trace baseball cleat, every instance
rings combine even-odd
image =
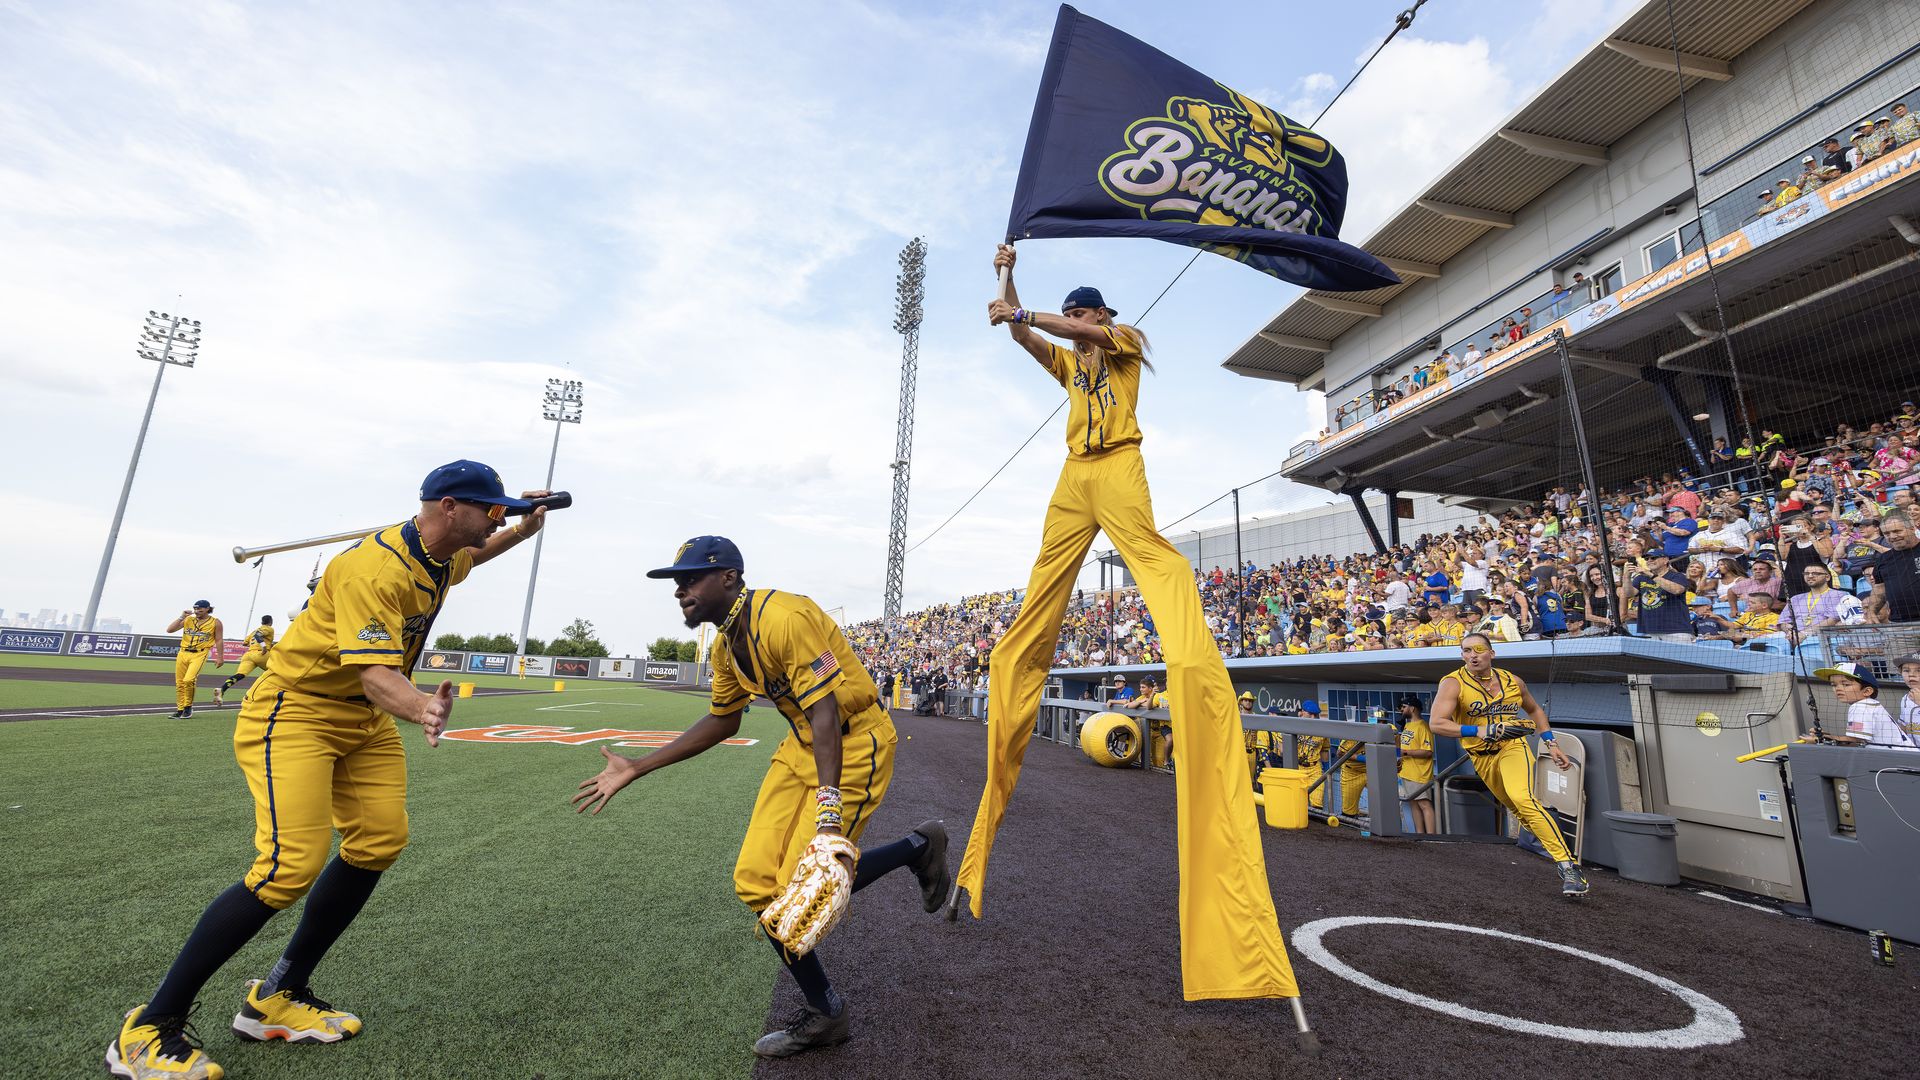
[[[1563,896],[1574,897],[1585,896],[1591,887],[1575,862],[1567,861],[1556,864],[1561,880],[1561,892]]]
[[[831,1015],[819,1012],[810,1006],[803,1006],[784,1028],[764,1035],[755,1043],[754,1050],[757,1056],[773,1058],[787,1057],[811,1049],[836,1046],[850,1039],[850,1006],[843,1000],[838,1013]]]
[[[213,705],[216,707],[222,707],[224,704],[224,691],[220,688],[216,688],[213,694]]]
[[[192,718],[193,712],[192,707],[188,707],[179,711],[178,718],[183,719],[188,719]]]
[[[261,998],[258,993],[262,980],[250,980],[247,984],[246,1000],[233,1022],[232,1030],[242,1038],[254,1041],[281,1040],[291,1043],[334,1043],[357,1035],[364,1028],[360,1019],[314,996],[309,987],[286,989]]]
[[[168,715],[167,718],[172,719],[181,719],[184,715],[184,711],[177,709]]]
[[[130,1080],[223,1080],[224,1070],[206,1056],[199,1046],[199,1039],[185,1016],[146,1018],[144,1004],[127,1013],[120,1033],[107,1049],[105,1057],[106,1070],[112,1075]]]
[[[930,914],[936,912],[946,903],[952,882],[947,858],[948,838],[942,821],[932,820],[917,826],[913,831],[926,839],[927,843],[920,856],[911,866],[922,890],[924,911]]]

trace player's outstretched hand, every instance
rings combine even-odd
[[[638,776],[635,760],[614,753],[603,745],[600,749],[607,763],[602,771],[579,785],[579,790],[571,801],[577,813],[587,811],[590,807],[595,815],[621,790]]]
[[[443,680],[422,709],[419,721],[425,732],[429,747],[436,746],[450,716],[453,698],[453,685],[451,681]]]

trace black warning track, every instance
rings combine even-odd
[[[1920,1014],[1920,951],[1901,945],[1898,968],[1872,965],[1866,935],[1679,889],[1637,884],[1595,868],[1588,899],[1562,900],[1552,866],[1511,846],[1361,838],[1352,829],[1261,830],[1274,899],[1321,1056],[1308,1059],[1299,1051],[1285,1001],[1183,1002],[1179,974],[1173,777],[1095,767],[1077,749],[1034,743],[990,864],[984,920],[924,915],[914,879],[904,871],[863,892],[819,953],[853,1012],[853,1039],[843,1046],[756,1065],[755,1077],[800,1080],[1079,1077],[1658,1077],[1722,1078],[1893,1075],[1920,1050],[1920,1034],[1897,1018]],[[1590,1044],[1457,1019],[1350,982],[1309,961],[1293,937],[1300,926],[1333,916],[1396,917],[1479,927],[1570,946],[1636,966],[1711,998],[1737,1016],[1741,1036],[1731,1044],[1680,1050]],[[1394,988],[1503,1017],[1614,1032],[1649,1032],[1689,1025],[1694,1007],[1634,975],[1516,939],[1373,923],[1329,931],[1323,942],[1334,958]],[[957,868],[984,779],[984,729],[974,722],[895,715],[902,736],[894,781],[862,842],[887,844],[929,817],[945,819]],[[784,972],[774,985],[768,1027],[785,1022],[801,999]]]

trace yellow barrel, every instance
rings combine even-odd
[[[1139,753],[1137,718],[1125,714],[1108,712],[1097,714],[1087,718],[1081,729],[1079,740],[1081,748],[1095,763],[1108,767],[1122,767],[1133,764]]]
[[[564,691],[565,685],[564,680],[554,680],[553,689],[556,692],[560,692]]]
[[[1311,771],[1306,769],[1290,769],[1269,767],[1262,770],[1260,776],[1264,796],[1263,803],[1267,823],[1270,827],[1285,829],[1301,829],[1307,827],[1309,819],[1307,789],[1311,779]]]
[[[472,682],[461,682],[457,684],[458,693],[458,697],[463,698],[472,698],[474,691],[476,685]]]

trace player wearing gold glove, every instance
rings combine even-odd
[[[650,755],[632,760],[602,748],[607,765],[574,796],[576,811],[599,810],[626,785],[659,768],[693,757],[737,734],[744,708],[755,696],[766,697],[790,724],[761,786],[733,874],[737,895],[755,914],[808,1002],[786,1027],[763,1036],[753,1048],[762,1057],[785,1057],[808,1049],[836,1045],[850,1037],[849,1007],[830,984],[815,948],[838,921],[852,895],[896,868],[910,867],[920,885],[924,911],[938,911],[950,890],[946,833],[940,821],[925,822],[900,840],[862,852],[855,845],[890,784],[897,735],[875,685],[835,623],[809,598],[775,590],[745,588],[743,557],[731,540],[701,535],[682,545],[672,565],[648,572],[650,578],[671,578],[687,627],[716,624],[710,711],[682,734]]]

